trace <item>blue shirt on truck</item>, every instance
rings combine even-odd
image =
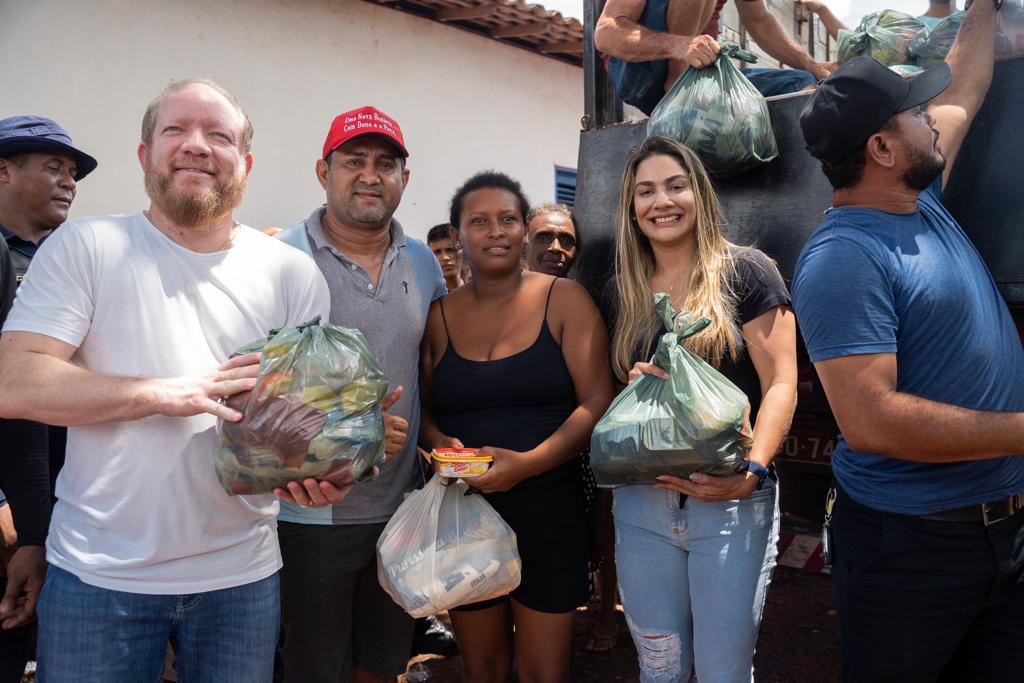
[[[930,400],[982,411],[1024,413],[1024,353],[1014,322],[994,280],[973,244],[942,204],[939,179],[919,196],[917,211],[908,215],[855,207],[832,208],[808,241],[798,260],[792,290],[797,319],[812,362],[853,355],[891,353],[897,354],[897,390]],[[841,435],[831,460],[837,481],[855,501],[880,511],[921,516],[1007,497],[1024,489],[1024,459],[1017,456],[952,463],[933,464],[903,460],[852,450]]]

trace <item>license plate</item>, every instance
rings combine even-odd
[[[831,455],[835,447],[838,434],[838,429],[833,425],[811,422],[802,422],[794,421],[789,434],[784,441],[780,452],[780,456],[789,460],[826,464],[831,463]]]

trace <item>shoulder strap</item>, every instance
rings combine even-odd
[[[553,290],[555,284],[558,280],[557,276],[552,282],[549,288],[546,301],[544,313],[544,320],[547,320],[549,306]]]

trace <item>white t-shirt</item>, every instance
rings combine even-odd
[[[72,361],[94,372],[116,376],[169,377],[205,374],[224,362],[234,350],[267,334],[270,329],[303,322],[318,314],[328,320],[330,293],[312,258],[248,227],[239,227],[231,249],[202,255],[188,250],[169,239],[140,214],[79,219],[62,226],[45,242],[33,260],[3,330],[27,331],[55,338],[78,348]],[[57,482],[57,497],[47,544],[47,560],[92,585],[120,591],[155,594],[186,594],[233,587],[266,578],[281,566],[275,521],[278,505],[273,495],[230,497],[220,488],[212,463],[217,443],[216,418],[207,414],[187,418],[152,416],[139,420],[69,428],[66,462]]]

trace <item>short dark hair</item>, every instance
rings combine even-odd
[[[859,148],[843,159],[832,164],[821,159],[820,163],[823,173],[829,181],[834,190],[846,189],[860,183],[866,164],[866,141]],[[899,131],[899,125],[894,115],[880,127],[878,131]]]
[[[254,132],[254,128],[250,118],[239,102],[232,93],[222,86],[211,80],[199,78],[173,81],[148,105],[143,118],[141,128],[141,139],[144,144],[151,145],[160,108],[167,97],[183,90],[193,85],[205,85],[224,97],[243,118],[241,137],[237,142],[238,147],[243,154],[250,153]]]
[[[427,235],[427,240],[428,244],[437,241],[450,238],[450,234],[451,224],[446,223],[433,226],[429,231]]]
[[[450,206],[450,225],[457,230],[459,229],[462,207],[465,197],[471,192],[482,189],[499,189],[508,191],[516,197],[519,207],[522,221],[525,228],[526,218],[530,211],[529,201],[522,189],[521,184],[506,174],[490,170],[477,173],[464,182],[456,191],[452,198]]]

